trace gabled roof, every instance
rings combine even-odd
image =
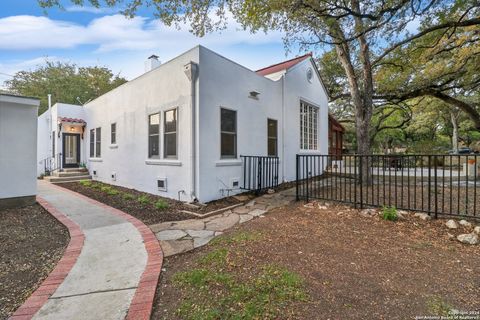
[[[304,61],[304,60],[312,57],[312,53],[311,52],[304,55],[285,61],[276,64],[257,70],[256,73],[263,76],[278,72],[284,70],[288,69],[297,64],[300,62]]]

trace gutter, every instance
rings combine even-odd
[[[197,196],[197,190],[196,186],[197,182],[196,175],[197,177],[197,172],[196,168],[197,162],[197,121],[198,111],[197,113],[198,106],[196,102],[196,82],[198,75],[198,65],[192,61],[184,65],[184,72],[190,81],[191,85],[191,90],[190,94],[191,98],[191,157],[191,198],[193,202],[198,201]]]

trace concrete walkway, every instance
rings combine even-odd
[[[253,200],[246,204],[220,214],[201,219],[195,219],[172,222],[166,222],[149,226],[156,235],[163,250],[165,256],[170,256],[189,251],[207,244],[212,239],[238,224],[240,224],[262,216],[270,210],[286,205],[295,200],[295,188],[286,190],[272,194],[266,194]]]
[[[38,195],[56,209],[64,214],[79,226],[84,235],[84,243],[81,252],[72,268],[64,280],[32,319],[122,319],[126,317],[135,294],[145,270],[149,257],[141,230],[125,217],[120,214],[112,213],[113,208],[103,206],[62,188],[54,186],[45,182],[39,182],[38,189]]]

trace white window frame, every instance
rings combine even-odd
[[[219,143],[220,159],[224,160],[233,159],[237,159],[238,157],[238,111],[236,110],[223,107],[220,107],[219,111],[220,125],[220,139]],[[222,131],[222,110],[224,110],[231,111],[235,113],[235,130],[234,132],[226,131]],[[222,134],[226,134],[233,135],[234,137],[234,155],[222,155],[222,143],[221,145],[222,138]]]
[[[300,100],[300,110],[299,114],[300,128],[300,149],[308,151],[318,151],[318,129],[319,107],[307,102]]]
[[[179,134],[178,136],[179,129],[178,124],[179,126],[179,113],[178,107],[177,107],[163,111],[163,120],[162,125],[163,129],[161,133],[162,138],[163,150],[163,158],[166,159],[178,159],[178,142]],[[166,144],[165,139],[167,134],[175,134],[176,136],[175,142],[176,144],[176,154],[174,155],[167,155],[166,152]],[[175,131],[170,132],[166,132],[166,116],[167,112],[169,112],[174,110],[176,119]]]
[[[161,151],[160,147],[162,143],[161,141],[162,137],[162,129],[161,131],[162,123],[162,113],[163,112],[159,111],[148,115],[147,120],[147,149],[148,147],[147,153],[148,159],[160,159],[161,155]],[[150,152],[150,137],[154,135],[158,135],[158,155],[151,155]],[[156,134],[150,134],[150,118],[155,115],[158,115],[159,119],[158,128],[158,133]]]

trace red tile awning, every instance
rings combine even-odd
[[[84,124],[87,122],[82,119],[76,118],[60,117],[58,118],[59,122],[60,122],[77,123]]]

